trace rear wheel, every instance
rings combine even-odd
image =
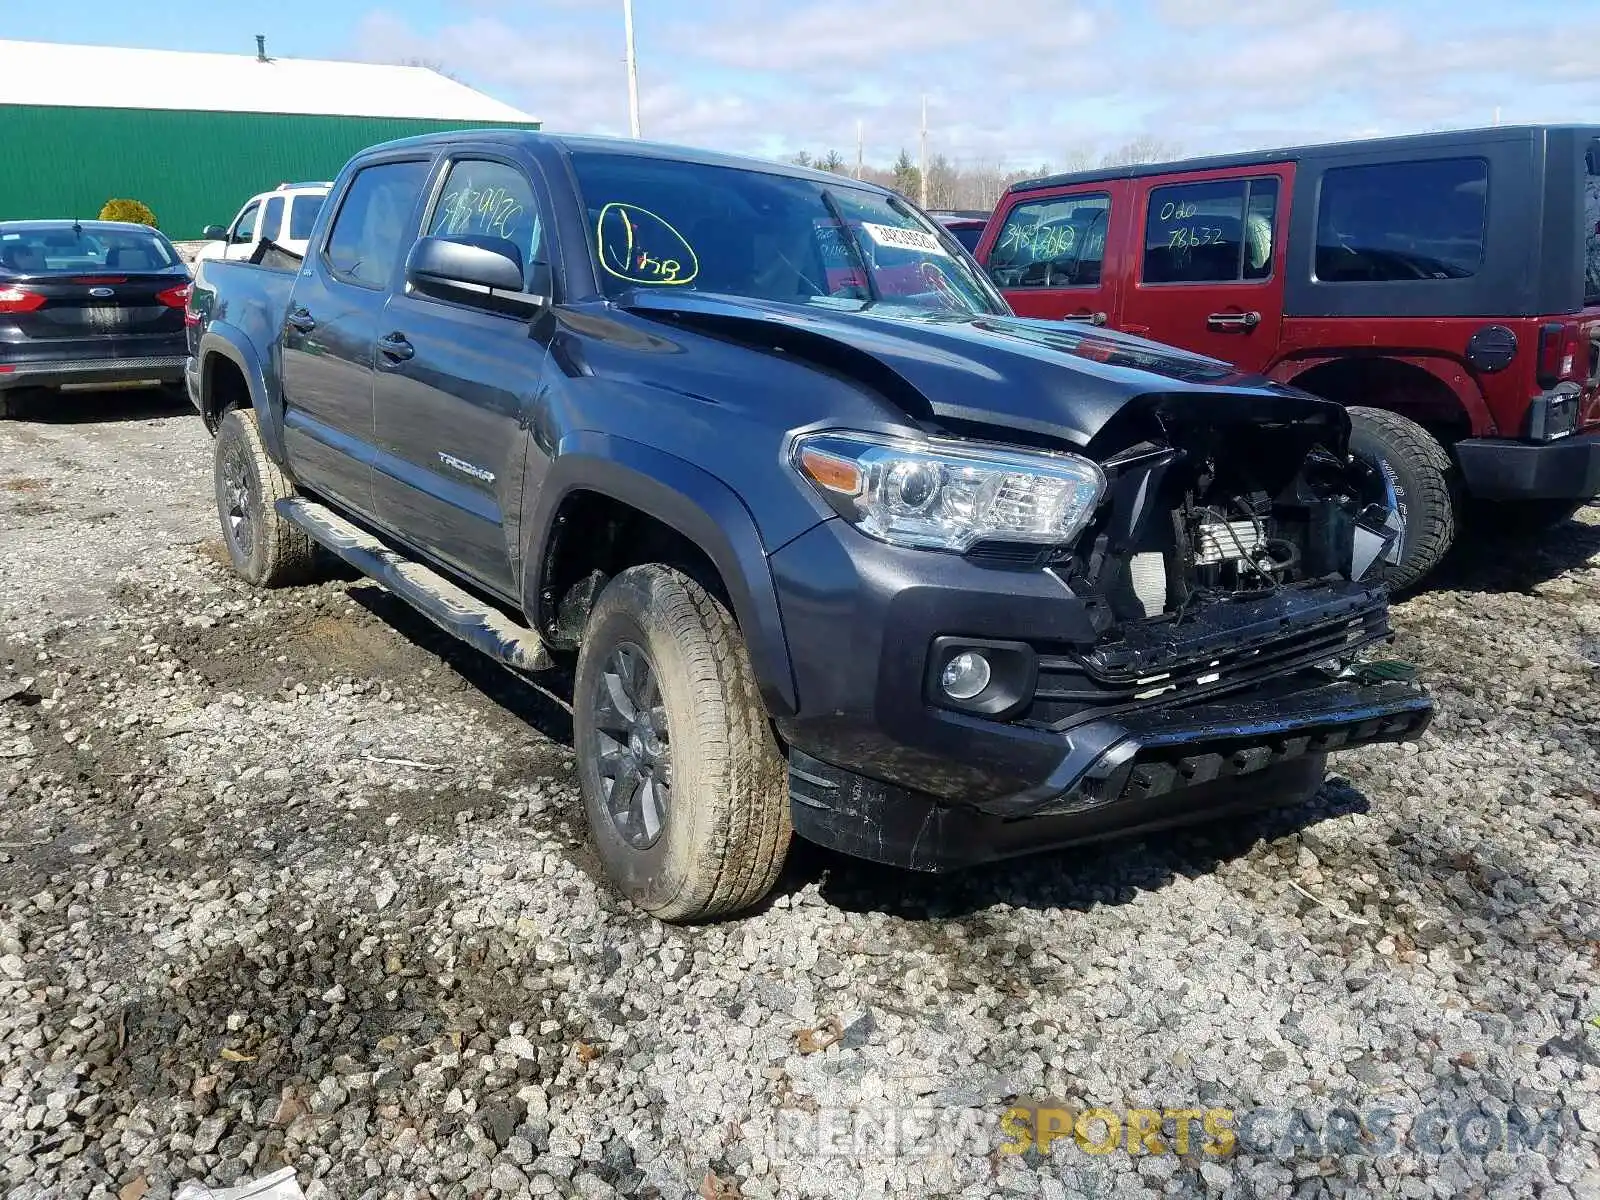
[[[294,487],[266,451],[253,410],[236,408],[225,413],[214,447],[214,487],[224,541],[235,570],[244,580],[264,588],[304,583],[314,575],[315,547],[309,536],[277,513],[276,501],[294,496]]]
[[[759,694],[742,637],[727,609],[701,585],[669,566],[652,564],[628,569],[607,584],[590,616],[578,656],[573,700],[574,730],[584,805],[593,845],[611,881],[633,902],[664,921],[687,921],[730,913],[752,905],[769,892],[780,873],[791,836],[786,768]]]
[[[1403,528],[1398,563],[1383,563],[1380,578],[1395,593],[1413,586],[1438,564],[1454,541],[1456,525],[1455,503],[1452,490],[1453,467],[1447,452],[1427,430],[1404,416],[1379,409],[1352,407],[1348,409],[1352,424],[1351,453],[1379,468],[1394,489]]]

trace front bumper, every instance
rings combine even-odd
[[[1600,495],[1600,433],[1574,434],[1551,442],[1537,443],[1498,439],[1467,439],[1456,444],[1455,451],[1464,484],[1473,497],[1483,499],[1526,500],[1582,500]]]
[[[33,361],[3,364],[7,369],[0,369],[0,390],[28,388],[107,387],[137,383],[167,384],[181,381],[184,376],[185,357],[180,354],[121,358]]]
[[[869,540],[841,521],[827,521],[779,551],[771,560],[796,682],[799,709],[779,727],[790,748],[792,816],[801,836],[855,855],[922,869],[942,868],[1180,819],[1185,812],[1216,812],[1319,772],[1325,753],[1355,745],[1416,739],[1431,719],[1433,701],[1415,684],[1332,682],[1311,664],[1344,655],[1388,635],[1382,592],[1347,583],[1296,590],[1250,604],[1215,605],[1215,616],[1175,623],[1144,639],[1129,632],[1110,654],[1102,649],[1103,618],[1051,571],[984,567],[951,555],[889,547]],[[952,636],[1033,645],[1039,663],[1031,703],[999,719],[949,710],[929,700],[928,658],[936,639]],[[1149,677],[1160,677],[1160,695],[1149,699]]]

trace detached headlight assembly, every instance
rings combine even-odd
[[[838,512],[868,535],[891,544],[964,552],[979,543],[993,541],[1060,546],[1076,539],[1090,519],[1106,485],[1097,464],[1072,454],[1011,450],[950,440],[901,438],[857,432],[827,432],[802,436],[793,443],[792,464]]]

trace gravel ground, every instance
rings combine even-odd
[[[1600,1196],[1600,509],[1535,546],[1457,557],[1432,591],[1397,608],[1398,652],[1422,664],[1442,711],[1424,742],[1336,758],[1338,774],[1306,809],[928,882],[800,849],[770,907],[744,920],[681,930],[646,920],[599,885],[582,843],[561,680],[534,690],[457,648],[372,586],[348,577],[280,594],[250,592],[227,571],[210,498],[209,440],[192,414],[125,399],[83,398],[0,426],[0,1195],[164,1200],[184,1178],[231,1185],[292,1163],[310,1200],[534,1195],[704,1197],[1322,1195]],[[1101,1154],[1104,1122],[1041,1153],[1007,1154],[1001,1116],[1011,1106],[1233,1110],[1240,1145],[1163,1140]],[[1341,1108],[1367,1119],[1367,1139],[1338,1138]],[[1531,1143],[1505,1134],[1521,1117],[1552,1122]]]

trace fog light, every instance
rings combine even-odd
[[[991,678],[991,666],[983,654],[967,651],[954,656],[943,669],[940,679],[941,688],[949,698],[961,701],[970,700],[982,693],[989,685]]]

